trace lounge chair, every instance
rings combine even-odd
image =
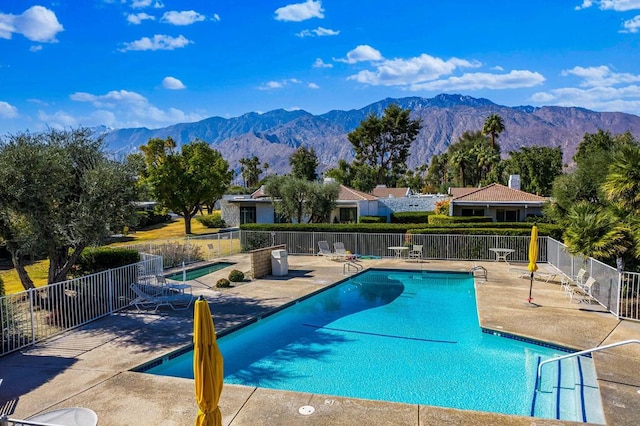
[[[135,306],[138,310],[155,306],[154,311],[157,311],[160,306],[168,306],[175,310],[185,310],[190,307],[194,299],[193,295],[182,292],[176,292],[166,291],[170,289],[136,283],[132,283],[130,287],[136,296],[130,303],[131,306]]]
[[[562,278],[562,286],[567,296],[571,296],[571,289],[573,285],[580,286],[584,285],[586,278],[586,269],[581,268],[578,272],[575,277],[571,277],[564,275]]]
[[[550,281],[555,281],[557,277],[560,273],[559,272],[551,271],[539,270],[534,273],[534,279],[540,281],[544,281],[546,284]],[[523,278],[530,279],[532,273],[528,269],[518,268],[510,268],[509,272],[516,274],[519,278]]]
[[[356,258],[353,254],[347,252],[343,242],[335,242],[334,245],[334,255],[339,258],[346,260],[351,260]]]
[[[335,255],[331,250],[329,245],[327,241],[318,241],[318,245],[319,249],[318,254],[322,256],[326,257],[332,260],[335,260],[336,256]]]
[[[418,260],[422,259],[423,255],[423,245],[413,245],[411,249],[408,253],[408,258],[410,259],[414,259]]]
[[[575,283],[578,285],[570,287],[570,302],[572,301],[574,296],[581,298],[580,302],[587,301],[594,298],[592,291],[597,284],[597,281],[593,277],[589,277],[582,285]]]

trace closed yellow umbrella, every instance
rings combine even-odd
[[[223,358],[218,346],[213,322],[208,302],[202,296],[195,302],[194,315],[194,368],[195,396],[199,409],[195,422],[195,426],[220,426],[222,422],[222,416],[218,405],[223,385]]]
[[[536,224],[534,224],[531,230],[531,238],[529,248],[529,259],[528,270],[531,274],[530,279],[530,290],[529,294],[528,303],[532,303],[532,287],[533,283],[534,273],[538,268],[536,263],[538,255],[538,229]]]

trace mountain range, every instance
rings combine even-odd
[[[441,154],[465,132],[481,130],[487,117],[494,113],[502,117],[506,130],[497,138],[504,158],[510,152],[526,146],[562,147],[564,163],[571,164],[573,154],[586,133],[596,133],[600,128],[614,135],[630,131],[636,139],[640,138],[640,116],[617,112],[597,112],[578,107],[532,106],[509,107],[496,104],[487,99],[454,94],[441,94],[433,98],[411,97],[395,99],[388,98],[351,111],[333,110],[321,115],[314,115],[303,110],[288,111],[283,109],[262,113],[251,112],[235,118],[212,117],[193,123],[182,123],[159,129],[133,128],[101,131],[109,150],[119,155],[135,152],[151,138],[173,138],[179,146],[200,138],[222,153],[232,169],[239,170],[238,160],[255,155],[263,162],[269,163],[269,174],[289,172],[289,156],[301,145],[314,149],[320,162],[320,170],[335,166],[339,159],[351,160],[354,154],[346,136],[371,114],[381,115],[386,107],[393,103],[411,111],[411,119],[421,118],[422,128],[411,149],[408,164],[411,168],[428,163],[434,154]]]

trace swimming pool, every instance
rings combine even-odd
[[[194,280],[201,277],[225,268],[235,264],[230,262],[218,262],[215,263],[186,270],[185,277],[186,280]],[[183,272],[179,271],[164,277],[168,279],[179,281],[183,280]]]
[[[230,383],[286,390],[511,414],[581,421],[585,403],[576,404],[574,393],[551,392],[555,385],[548,377],[560,376],[557,367],[548,367],[542,382],[544,393],[535,393],[537,364],[542,360],[565,354],[561,349],[546,347],[483,332],[478,323],[473,276],[466,273],[452,273],[370,270],[327,290],[220,338],[219,343],[225,362],[225,383]],[[192,352],[187,352],[150,369],[147,373],[192,378]],[[589,421],[598,423],[602,408],[599,400],[589,400],[597,414],[589,414]],[[590,358],[581,358],[585,376],[594,376]],[[566,373],[558,389],[566,388],[571,380]],[[594,391],[591,381],[587,390]]]

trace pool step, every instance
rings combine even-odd
[[[539,417],[597,424],[605,424],[604,417],[592,359],[587,357],[574,357],[545,365],[540,382],[539,389],[532,398],[532,416]]]

